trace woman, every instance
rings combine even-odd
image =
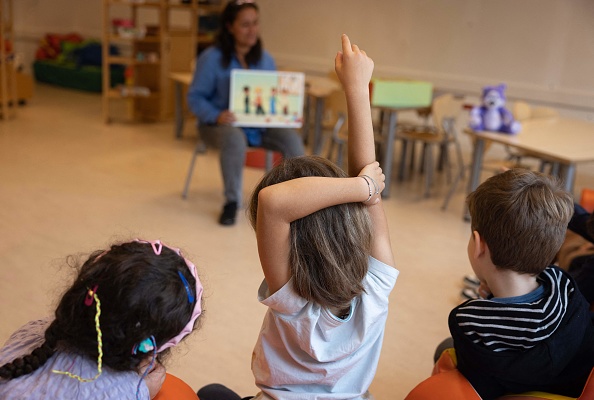
[[[232,226],[235,222],[237,209],[242,200],[242,176],[247,146],[256,146],[281,152],[286,159],[304,154],[303,144],[300,136],[292,129],[269,128],[265,129],[253,128],[242,128],[231,126],[236,116],[228,110],[231,69],[275,70],[276,66],[273,58],[262,47],[262,43],[259,37],[259,16],[257,4],[250,0],[235,0],[228,3],[221,16],[221,28],[215,45],[205,50],[198,58],[193,80],[188,92],[188,103],[191,110],[198,118],[201,138],[209,145],[220,148],[220,161],[224,184],[224,193],[226,201],[218,223]]]

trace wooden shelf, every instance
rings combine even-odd
[[[141,94],[136,95],[132,94],[128,95],[123,95],[120,88],[113,88],[108,91],[108,92],[107,96],[112,99],[157,99],[160,97],[160,93],[155,91],[155,92],[151,91],[149,95],[139,95]]]
[[[104,121],[110,122],[110,102],[115,99],[129,99],[128,120],[163,120],[173,117],[173,88],[168,75],[173,71],[189,72],[196,53],[198,44],[209,44],[213,42],[212,35],[198,35],[199,14],[220,12],[221,5],[199,4],[199,0],[192,0],[188,5],[176,0],[148,0],[141,2],[130,0],[103,0],[103,111]],[[126,66],[126,82],[131,82],[131,86],[144,86],[152,89],[149,96],[123,96],[117,88],[113,88],[109,65],[119,64]],[[157,18],[158,23],[152,22],[150,31],[153,35],[141,37],[130,37],[118,35],[112,25],[114,19],[129,19],[134,28],[142,28],[141,16],[146,17],[145,13]],[[189,26],[180,28],[170,26],[171,12],[177,14],[183,12],[189,13]],[[110,46],[117,46],[124,55],[110,55]],[[138,60],[135,56],[140,53],[151,57],[152,62],[148,59]],[[143,7],[151,9],[142,12],[138,10]]]
[[[113,56],[109,56],[107,60],[107,64],[116,64],[133,65],[137,65],[160,66],[162,62],[158,61],[150,61],[146,60],[140,61],[133,57]]]
[[[0,0],[0,118],[5,119],[15,117],[18,101],[16,72],[14,66],[14,59],[15,55],[14,50],[13,13],[13,7],[12,0]],[[11,44],[8,50],[5,43]]]

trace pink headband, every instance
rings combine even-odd
[[[194,324],[196,320],[201,313],[201,300],[203,288],[196,272],[196,266],[182,255],[180,249],[171,247],[164,244],[159,240],[150,241],[135,239],[134,241],[141,243],[147,243],[151,245],[156,255],[160,255],[163,246],[173,251],[181,257],[183,258],[191,274],[195,278],[196,284],[196,292],[194,309],[190,320],[178,335],[168,341],[157,349],[157,352],[161,352],[168,348],[176,345],[193,330]]]

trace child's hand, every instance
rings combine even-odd
[[[149,372],[145,378],[145,383],[149,390],[150,398],[153,399],[157,395],[161,388],[163,384],[166,377],[166,369],[162,364],[157,361]],[[151,361],[147,360],[146,365],[139,365],[139,374],[142,375],[149,366]]]
[[[363,89],[368,91],[368,85],[371,78],[374,66],[372,59],[367,56],[365,52],[359,49],[357,45],[351,45],[350,41],[347,35],[343,33],[342,38],[342,51],[337,53],[335,60],[335,69],[339,79],[344,87],[345,92],[352,90],[358,90]]]
[[[481,282],[478,289],[478,293],[480,297],[484,299],[488,299],[492,294],[490,289],[486,282],[485,281],[481,281]]]
[[[372,163],[365,166],[360,172],[358,176],[360,177],[364,177],[368,183],[372,193],[372,197],[362,203],[369,205],[375,204],[379,202],[381,193],[385,187],[385,176],[382,171],[381,167],[379,166],[379,162],[376,161]]]

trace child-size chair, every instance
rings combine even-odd
[[[436,363],[433,370],[432,376],[417,385],[407,396],[404,400],[481,400],[481,398],[464,376],[457,369],[457,360],[454,348],[449,348],[444,351]],[[593,369],[580,397],[576,398],[541,392],[530,392],[499,397],[497,400],[590,400],[594,399],[594,369]]]
[[[246,165],[250,162],[259,163],[259,157],[260,153],[255,154],[256,151],[260,152],[264,152],[264,166],[266,171],[270,171],[275,163],[281,159],[280,154],[273,151],[260,148],[253,148],[249,147],[247,151],[246,158]],[[195,166],[195,161],[199,154],[205,154],[207,150],[207,146],[200,137],[199,128],[197,131],[198,140],[193,153],[183,189],[182,194],[182,198],[186,200]],[[252,158],[249,157],[251,153]]]
[[[423,171],[425,175],[425,197],[429,197],[434,165],[433,158],[434,148],[440,148],[440,163],[447,165],[448,181],[451,181],[450,170],[450,162],[447,149],[449,145],[453,145],[456,151],[458,174],[462,174],[463,168],[462,152],[455,127],[456,120],[462,110],[462,100],[456,98],[451,94],[444,94],[434,99],[431,106],[433,121],[433,126],[420,126],[416,127],[404,126],[397,129],[396,138],[402,141],[402,151],[399,176],[404,178],[409,157],[414,157],[414,144],[420,141],[423,145]]]
[[[161,389],[158,393],[152,400],[199,400],[199,399],[195,391],[186,383],[182,380],[173,375],[167,373],[166,378]]]

